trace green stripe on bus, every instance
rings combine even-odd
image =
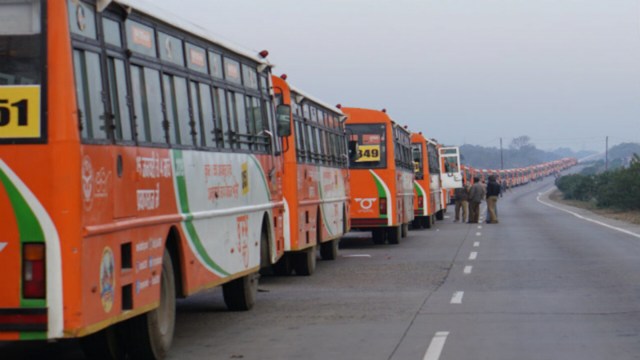
[[[185,176],[184,175],[184,164],[181,150],[173,150],[174,164],[181,163],[183,168],[181,176],[175,175],[175,178],[178,189],[178,196],[182,214],[187,216],[184,222],[190,240],[195,247],[198,253],[207,265],[224,276],[228,276],[231,275],[219,265],[211,259],[203,245],[192,221],[193,216],[189,211],[188,195]]]
[[[18,228],[20,241],[21,244],[28,243],[44,243],[45,239],[43,230],[35,214],[15,185],[11,181],[5,173],[0,168],[0,181],[3,185],[13,208]],[[24,299],[22,296],[22,283],[20,283],[20,303],[21,307],[32,308],[43,308],[47,306],[46,300],[42,299]],[[22,256],[21,251],[19,256]]]
[[[374,170],[370,170],[370,172],[374,180],[377,190],[379,199],[380,198],[387,198],[387,208],[388,206],[389,208],[391,199],[388,199],[386,195],[387,195],[384,188],[382,184],[373,171]],[[386,219],[388,215],[379,215],[379,219],[380,218]]]
[[[47,338],[47,332],[37,331],[39,332],[21,332],[20,335],[20,340],[46,340]]]

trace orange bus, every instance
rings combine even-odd
[[[80,338],[89,357],[158,358],[165,356],[173,337],[176,299],[222,284],[224,301],[231,310],[250,309],[256,296],[259,268],[275,263],[283,253],[282,140],[290,130],[289,109],[283,106],[275,114],[270,89],[270,66],[264,58],[228,47],[204,30],[162,14],[153,6],[131,1],[53,1],[29,0],[0,2],[1,17],[15,20],[0,23],[0,211],[4,231],[0,244],[0,340]]]
[[[436,199],[439,195],[433,191],[431,186],[432,178],[431,173],[439,173],[439,169],[433,167],[439,163],[429,158],[437,155],[435,151],[429,152],[428,142],[422,133],[411,133],[412,152],[414,167],[414,215],[413,228],[430,228],[435,223],[436,205]]]
[[[284,156],[285,162],[283,184],[286,210],[285,223],[285,254],[274,267],[276,274],[289,274],[293,270],[299,275],[309,275],[313,273],[316,265],[316,249],[319,248],[322,259],[333,260],[337,259],[339,238],[349,230],[348,219],[349,200],[348,165],[344,127],[345,117],[340,109],[329,105],[289,85],[284,74],[281,78],[272,76],[275,95],[278,103],[290,106],[292,114],[291,134],[284,147]]]
[[[407,235],[409,222],[413,221],[413,170],[410,134],[407,130],[392,121],[385,111],[356,108],[342,108],[343,113],[347,115],[346,129],[349,142],[349,159],[351,199],[350,216],[351,226],[356,229],[372,231],[373,243],[381,244],[388,240],[389,244],[398,244],[401,238]]]

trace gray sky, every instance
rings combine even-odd
[[[386,108],[394,120],[443,143],[460,145],[466,143],[497,147],[501,136],[506,147],[514,136],[529,135],[539,148],[571,147],[575,149],[604,150],[604,136],[610,135],[610,144],[628,141],[640,142],[640,0],[233,0],[154,0],[157,4],[209,29],[226,40],[256,51],[268,48],[270,61],[276,64],[275,75],[286,73],[295,86],[331,104],[379,109]]]

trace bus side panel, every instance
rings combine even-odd
[[[342,170],[338,168],[321,168],[322,174],[320,178],[319,186],[322,203],[321,211],[322,231],[322,236],[320,241],[328,241],[342,236],[343,232],[346,227],[344,223],[345,214],[343,214],[343,210],[346,199],[346,190],[345,179],[342,175]]]

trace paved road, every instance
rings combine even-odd
[[[341,258],[333,262],[319,262],[316,274],[310,277],[262,277],[257,306],[250,312],[227,312],[220,291],[216,290],[179,302],[176,335],[169,359],[429,359],[640,359],[640,239],[581,219],[537,202],[538,193],[551,187],[551,179],[516,189],[499,201],[500,224],[458,224],[447,218],[433,229],[412,231],[399,245],[373,246],[366,233],[354,233],[342,241]],[[27,351],[17,346],[0,347],[0,358],[37,359],[45,352],[50,357],[82,359],[73,341],[52,345],[37,344]]]

